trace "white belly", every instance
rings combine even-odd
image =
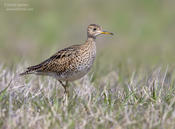
[[[70,71],[63,73],[60,75],[54,74],[54,78],[55,76],[57,80],[66,81],[73,81],[81,78],[89,72],[93,64],[95,57],[93,59],[92,57],[90,61],[89,59],[86,63],[86,61],[77,66],[76,70],[72,71]]]
[[[64,81],[73,81],[79,79],[85,75],[89,72],[94,62],[96,55],[96,51],[91,51],[88,53],[84,53],[87,54],[83,56],[81,55],[82,56],[78,63],[73,67],[77,67],[74,70],[70,71],[66,71],[60,74],[54,73],[51,74],[51,76],[54,76],[57,80]],[[71,65],[70,66],[71,68]]]
[[[64,81],[73,81],[81,78],[85,75],[90,71],[90,66],[89,68],[79,71],[80,70],[69,72],[63,73],[60,75],[59,75],[56,73],[49,73],[48,75],[57,79],[57,80]]]

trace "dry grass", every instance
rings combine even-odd
[[[7,129],[54,129],[71,128],[81,129],[85,128],[90,129],[106,128],[119,129],[175,129],[175,70],[175,55],[174,57],[175,39],[175,1],[171,0],[110,0],[102,0],[98,1],[92,0],[85,1],[79,0],[75,1],[57,0],[44,1],[42,0],[24,1],[18,0],[10,1],[2,0],[0,3],[0,28],[4,31],[0,31],[0,128]],[[70,84],[70,95],[67,106],[64,100],[63,89],[57,81],[48,77],[38,77],[30,75],[22,78],[17,76],[28,65],[23,63],[17,64],[26,60],[32,64],[38,63],[47,58],[59,49],[75,44],[83,43],[86,38],[86,26],[91,23],[100,24],[104,29],[115,33],[114,37],[102,37],[97,39],[97,58],[93,67],[93,73],[90,73],[82,79]],[[35,9],[29,12],[23,11],[6,11],[4,5],[12,3],[17,4],[23,2]],[[153,65],[163,65],[166,64],[172,64],[169,67],[165,66],[158,67]]]
[[[133,71],[131,75],[122,75],[118,70],[111,72],[105,76],[100,78],[96,78],[92,80],[92,76],[86,76],[82,79],[70,85],[70,95],[67,106],[64,101],[63,89],[57,81],[48,77],[42,77],[30,76],[23,78],[17,76],[17,74],[22,65],[17,66],[18,70],[11,70],[1,65],[0,74],[0,83],[1,87],[0,98],[0,128],[9,129],[21,129],[19,128],[42,129],[74,128],[78,129],[91,128],[95,129],[101,128],[124,129],[122,128],[136,129],[140,128],[151,129],[156,129],[160,128],[173,129],[175,126],[175,87],[174,83],[175,77],[175,73],[167,67],[165,68],[158,67],[151,72],[146,70],[139,70],[136,72]]]

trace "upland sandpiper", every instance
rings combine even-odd
[[[85,43],[84,44],[76,45],[71,46],[63,49],[59,51],[49,58],[41,63],[40,64],[28,67],[26,71],[20,74],[21,75],[33,74],[40,75],[44,75],[51,76],[57,79],[61,84],[64,88],[66,94],[67,92],[67,86],[69,81],[73,81],[79,79],[89,72],[93,64],[94,60],[96,56],[96,44],[95,40],[98,35],[104,34],[108,34],[112,35],[114,34],[106,31],[103,31],[101,27],[99,25],[95,24],[90,24],[87,29],[87,39]],[[64,81],[65,83],[65,84],[63,83]]]

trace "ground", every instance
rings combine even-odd
[[[27,0],[29,1],[21,0],[2,0],[0,3],[0,33],[0,128],[7,129],[60,129],[65,128],[74,129],[110,129],[175,129],[175,123],[175,50],[175,1],[171,0],[89,0],[85,1],[79,0],[74,1],[66,0]],[[113,36],[101,36],[97,37],[97,56],[92,70],[85,77],[70,84],[69,88],[70,94],[69,98],[65,101],[64,91],[61,85],[55,79],[48,77],[30,75],[23,77],[18,77],[18,74],[24,71],[26,67],[40,63],[61,49],[72,45],[84,43],[87,38],[87,26],[92,23],[101,25],[104,30],[115,33]]]
[[[17,73],[21,70],[22,66],[18,64],[18,69],[16,70],[5,68],[0,70],[0,85],[5,86],[1,89],[0,96],[0,128],[9,129],[18,129],[22,128],[31,129],[39,129],[78,128],[82,129],[85,128],[89,129],[90,128],[98,129],[104,128],[121,129],[125,128],[134,129],[142,128],[151,129],[161,129],[159,128],[173,129],[175,126],[175,84],[174,86],[175,75],[174,71],[168,66],[157,67],[151,70],[145,69],[138,69],[127,74],[120,73],[120,69],[112,71],[99,78],[94,77],[94,73],[90,73],[80,80],[70,83],[69,88],[70,94],[66,105],[64,97],[64,91],[59,82],[51,78],[31,75],[24,77],[19,77]],[[0,68],[4,67],[2,64]]]

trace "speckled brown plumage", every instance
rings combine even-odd
[[[92,24],[88,26],[87,33],[88,38],[86,42],[84,44],[76,45],[71,46],[67,48],[65,48],[59,51],[49,58],[41,63],[40,64],[28,67],[26,71],[25,72],[20,74],[21,75],[33,74],[40,75],[46,75],[54,77],[59,81],[60,81],[64,88],[67,87],[61,82],[63,81],[67,81],[65,82],[77,80],[82,77],[86,74],[88,73],[92,66],[96,55],[96,41],[95,43],[96,36],[100,35],[101,34],[112,34],[112,33],[104,31],[102,31],[102,29],[99,25],[93,24]]]

